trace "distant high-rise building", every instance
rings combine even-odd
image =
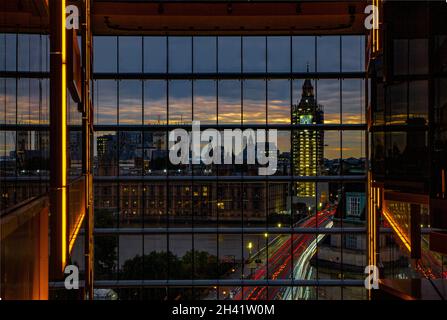
[[[292,136],[293,171],[295,176],[315,176],[321,174],[323,165],[324,143],[324,134],[322,130],[310,130],[297,130],[293,131]],[[292,106],[292,124],[301,124],[305,125],[318,124],[322,124],[324,116],[322,107],[318,105],[314,95],[314,89],[309,79],[306,79],[302,87],[302,94],[301,99],[298,104]],[[304,183],[297,183],[296,194],[297,197],[316,197],[316,184],[313,182],[306,182]]]

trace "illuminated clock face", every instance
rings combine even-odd
[[[300,124],[312,124],[313,116],[311,115],[300,115]]]

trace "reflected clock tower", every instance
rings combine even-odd
[[[323,166],[324,144],[324,130],[315,130],[310,128],[306,129],[293,130],[292,136],[293,172],[295,176],[314,176],[321,175]],[[302,95],[298,104],[292,105],[292,124],[308,125],[323,124],[324,114],[322,106],[317,104],[314,93],[314,89],[310,79],[306,79],[303,84],[302,89]],[[312,182],[296,183],[296,197],[316,197],[316,183]]]

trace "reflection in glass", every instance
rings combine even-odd
[[[218,120],[219,124],[230,123],[241,123],[241,82],[237,80],[219,80],[218,83],[219,88],[218,107]]]
[[[364,115],[364,111],[365,107],[364,102],[364,81],[361,79],[346,79],[342,81],[342,124],[357,124],[365,122]]]
[[[243,72],[266,72],[266,37],[243,37]]]
[[[317,83],[316,92],[317,92],[316,96],[318,104],[322,105],[324,109],[324,124],[339,124],[341,120],[340,107],[340,80],[336,79],[326,79],[324,80],[318,80]]]
[[[118,138],[119,150],[119,175],[124,176],[135,176],[142,175],[143,171],[143,156],[142,133],[139,131],[121,131]]]
[[[342,72],[357,72],[364,71],[364,53],[365,49],[364,38],[363,36],[341,36],[342,46]]]
[[[142,223],[144,218],[142,207],[142,194],[143,188],[141,183],[121,183],[119,186],[119,193],[120,197],[119,201],[119,223],[120,227],[127,228],[142,227]],[[129,254],[133,249],[134,247],[138,248],[138,244],[134,243],[134,237],[120,235],[120,244],[123,243],[127,249],[127,251],[123,253],[120,252],[120,261],[122,263],[129,258],[133,258]],[[141,257],[142,252],[138,253]],[[141,235],[139,241],[141,244]]]
[[[419,81],[413,81],[409,82],[409,101],[408,99],[409,105],[409,118],[415,119],[419,119],[423,125],[428,119],[428,84],[427,80],[421,80]]]
[[[167,99],[166,94],[167,82],[163,80],[144,80],[144,124],[166,124],[167,118]]]
[[[96,124],[117,124],[117,81],[113,80],[96,80],[94,94],[95,92],[95,118]]]
[[[117,72],[117,37],[111,36],[95,36],[93,40],[93,52],[94,56],[93,71],[96,72],[111,72],[109,73]]]
[[[340,131],[325,131],[324,134],[324,168],[326,175],[340,175],[340,167],[341,149],[340,138],[341,140]]]
[[[241,37],[218,37],[218,72],[241,72]]]
[[[217,120],[217,102],[216,95],[217,85],[217,81],[213,80],[198,80],[194,82],[194,93],[193,120],[198,121],[204,124],[215,124]]]
[[[342,131],[342,157],[343,161],[342,172],[343,175],[360,175],[365,173],[365,152],[364,143],[365,139],[364,132],[350,131]]]
[[[216,72],[216,37],[193,37],[194,65],[194,73],[209,73]]]
[[[0,43],[2,44],[0,47],[0,70],[11,71],[16,71],[17,63],[16,49],[17,45],[17,34],[0,34]]]
[[[290,124],[291,119],[290,118],[291,111],[290,80],[284,80],[269,80],[267,84],[268,84],[268,102],[267,119],[268,123],[272,124],[277,123],[286,123]]]
[[[142,82],[139,80],[119,80],[119,124],[142,124]]]
[[[41,57],[42,36],[37,34],[18,34],[18,71],[43,71],[41,63],[42,62]]]
[[[145,175],[166,175],[167,173],[168,155],[167,142],[167,133],[163,131],[143,131],[143,164],[144,168],[143,173]]]
[[[242,83],[244,84],[243,111],[243,122],[252,124],[259,123],[266,123],[266,82],[263,80],[246,80]]]
[[[43,104],[40,98],[42,93],[42,87],[39,79],[22,78],[18,80],[17,95],[17,124],[38,124],[41,116]]]
[[[292,39],[292,54],[293,58],[292,60],[293,72],[316,72],[315,53],[315,45],[316,41],[315,37],[307,36],[293,36]]]
[[[168,72],[173,73],[192,73],[192,37],[168,37],[169,49],[168,55],[169,63],[169,68]]]
[[[268,49],[267,56],[268,59],[267,64],[267,72],[290,72],[290,37],[278,37],[274,36],[272,37],[267,37],[267,45]]]
[[[119,73],[134,72],[142,72],[142,38],[133,36],[122,36],[118,38],[119,48]]]
[[[117,176],[118,174],[117,151],[118,147],[117,136],[116,132],[100,132],[96,131],[94,135],[94,174],[98,176]]]
[[[167,48],[167,37],[143,37],[144,47],[144,73],[165,73],[167,65],[167,56],[166,52]]]
[[[317,39],[317,72],[340,72],[340,36],[318,36]]]
[[[169,88],[169,124],[183,124],[190,123],[192,118],[192,85],[191,81],[187,80],[172,80],[168,82]]]

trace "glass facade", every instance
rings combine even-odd
[[[95,36],[94,41],[94,93],[95,115],[94,157],[95,183],[95,274],[101,288],[113,289],[121,299],[169,298],[194,299],[362,299],[366,297],[362,280],[366,249],[364,203],[350,223],[346,219],[346,188],[365,197],[365,151],[364,36],[295,37],[285,36],[193,36],[169,37]],[[168,132],[178,126],[190,128],[192,121],[220,130],[259,128],[278,129],[278,166],[274,176],[258,176],[258,165],[172,164],[169,160]],[[301,101],[305,79],[312,85],[315,99],[323,111],[324,121],[293,122],[293,106]],[[293,169],[299,163],[292,151],[292,145],[302,149],[319,144],[319,171],[304,174]],[[291,281],[290,287],[266,286],[243,287],[237,283],[244,279],[258,280],[277,279]],[[336,290],[318,284],[318,280],[342,280],[352,280],[352,285]],[[349,62],[325,59],[327,49],[336,52],[348,52],[354,56]],[[206,286],[185,285],[182,289],[178,280],[205,280]],[[300,134],[308,131],[307,125],[313,126],[311,137],[299,144]],[[300,196],[297,189],[311,185],[314,193]],[[347,225],[354,228],[349,236],[343,231]],[[236,282],[232,285],[218,285],[217,281]],[[295,280],[304,281],[304,286],[292,285]],[[325,139],[315,143],[315,134]],[[160,285],[160,280],[168,280],[170,285]],[[120,289],[111,284],[118,280]]]

